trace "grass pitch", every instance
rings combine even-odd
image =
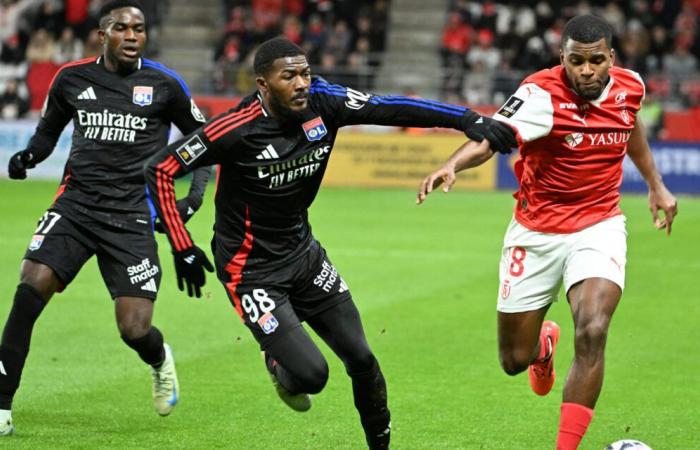
[[[418,208],[412,191],[322,189],[310,216],[315,234],[350,287],[363,317],[366,333],[387,378],[393,420],[393,449],[550,449],[554,447],[563,382],[572,357],[572,322],[566,301],[556,302],[548,315],[563,326],[556,364],[559,377],[551,394],[541,399],[530,392],[526,374],[510,378],[501,371],[497,361],[495,300],[498,288],[497,269],[502,237],[511,215],[512,199],[508,193],[436,193]],[[13,411],[17,435],[0,439],[1,448],[101,448],[362,449],[365,441],[352,402],[351,387],[341,363],[322,345],[331,367],[330,381],[307,414],[292,413],[278,400],[263,368],[257,346],[230,306],[221,285],[210,275],[204,300],[191,300],[177,290],[167,241],[159,237],[164,275],[154,321],[174,348],[182,393],[181,402],[170,417],[158,418],[151,404],[149,371],[119,339],[111,301],[92,259],[65,292],[54,297],[37,323],[25,372]],[[625,196],[622,206],[628,218],[629,241],[626,291],[613,321],[608,342],[605,385],[591,426],[581,448],[597,450],[620,438],[636,438],[656,449],[700,449],[700,345],[698,277],[700,273],[700,198],[680,197],[679,215],[671,239],[653,229],[644,196]],[[57,183],[0,181],[2,219],[0,223],[1,271],[0,321],[4,323],[18,279],[18,266],[38,219],[51,201]],[[197,243],[208,249],[214,203],[209,199],[189,226]]]

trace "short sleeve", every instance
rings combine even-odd
[[[551,94],[534,83],[524,83],[518,89],[493,116],[494,119],[505,123],[516,129],[520,142],[530,142],[548,135],[551,131],[553,126],[553,115],[554,111],[551,99]]]

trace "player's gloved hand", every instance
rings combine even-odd
[[[31,163],[33,156],[29,150],[23,150],[14,154],[10,159],[8,166],[8,174],[11,179],[24,179],[27,177],[26,170],[34,168],[36,165]]]
[[[184,291],[184,285],[187,285],[187,293],[189,297],[195,296],[201,298],[201,288],[205,283],[206,279],[204,269],[212,273],[214,268],[204,252],[196,245],[192,247],[179,252],[173,252],[175,268],[179,291]]]
[[[188,196],[184,198],[176,201],[176,208],[183,222],[183,223],[187,223],[189,219],[193,216],[198,208],[194,203]],[[155,221],[154,230],[160,233],[165,233],[165,229],[163,225],[160,220]]]
[[[494,119],[482,116],[469,109],[463,116],[463,129],[467,137],[471,139],[479,142],[485,139],[489,141],[491,149],[500,153],[507,154],[511,153],[513,147],[517,147],[517,142],[514,130],[507,125]]]

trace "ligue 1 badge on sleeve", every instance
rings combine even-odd
[[[323,121],[320,116],[313,119],[302,124],[302,127],[308,140],[311,141],[316,141],[320,139],[327,134],[327,130]]]
[[[132,102],[137,105],[142,106],[147,106],[152,104],[153,96],[153,87],[149,86],[134,86],[133,91]]]

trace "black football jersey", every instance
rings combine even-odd
[[[148,212],[143,171],[145,163],[159,150],[167,145],[172,122],[186,135],[205,123],[205,119],[192,99],[187,85],[175,72],[156,62],[141,58],[135,71],[128,74],[109,72],[101,57],[68,63],[59,70],[52,81],[49,92],[35,136],[30,142],[29,148],[48,145],[52,149],[64,127],[72,120],[74,127],[71,149],[65,170],[61,197],[74,201],[86,207],[110,211]]]
[[[147,182],[153,195],[155,205],[168,230],[168,235],[175,250],[183,250],[192,245],[189,234],[173,211],[172,179],[201,166],[220,164],[216,197],[215,250],[227,260],[244,254],[246,267],[281,265],[305,252],[312,238],[307,212],[319,189],[339,128],[347,125],[362,124],[463,129],[463,117],[467,108],[428,100],[397,96],[380,96],[361,92],[313,77],[304,120],[297,122],[282,121],[268,114],[258,93],[245,98],[236,108],[211,120],[196,131],[157,155],[147,169]]]

